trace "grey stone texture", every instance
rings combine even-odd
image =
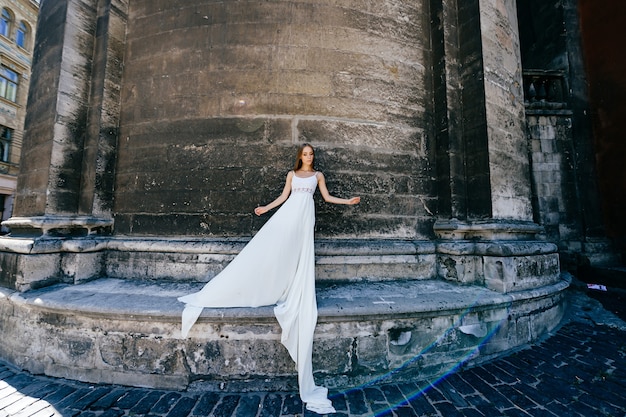
[[[323,236],[414,238],[426,235],[420,225],[429,222],[428,206],[434,204],[428,161],[429,143],[425,129],[428,92],[424,70],[428,67],[427,21],[423,2],[392,2],[364,7],[361,2],[239,3],[200,2],[188,5],[137,0],[130,5],[125,63],[115,199],[116,231],[123,234],[150,235],[249,235],[262,224],[252,216],[252,208],[274,198],[280,191],[294,155],[294,143],[307,141],[316,144],[318,168],[327,172],[328,183],[335,193],[344,196],[360,193],[366,202],[358,210],[318,207],[318,235]]]
[[[288,1],[57,0],[42,3],[22,164],[10,236],[0,238],[0,276],[3,329],[1,356],[31,371],[95,381],[179,388],[200,377],[212,383],[256,377],[294,377],[286,356],[280,350],[277,326],[268,308],[205,312],[197,334],[185,342],[176,336],[181,306],[173,297],[212,279],[267,219],[253,216],[253,208],[278,196],[298,144],[307,141],[315,145],[317,168],[325,172],[330,193],[342,197],[361,195],[359,206],[334,206],[317,201],[317,265],[322,313],[316,347],[329,353],[315,363],[329,386],[359,384],[363,375],[388,373],[425,349],[419,361],[409,364],[406,371],[432,375],[463,357],[478,363],[540,338],[556,326],[564,308],[559,252],[565,247],[590,263],[606,242],[591,239],[585,228],[560,218],[578,214],[555,189],[571,180],[565,170],[567,145],[577,133],[561,118],[550,119],[525,93],[524,43],[515,2],[478,0]],[[572,106],[573,123],[583,107]],[[255,360],[241,362],[244,352]]]
[[[4,336],[0,342],[0,357],[30,372],[97,383],[114,383],[163,389],[186,389],[191,386],[220,387],[237,390],[282,389],[293,389],[296,372],[292,361],[280,341],[280,328],[274,316],[272,307],[205,309],[187,339],[180,337],[180,317],[183,306],[176,298],[199,288],[198,284],[112,279],[108,278],[77,284],[61,284],[25,293],[0,289],[0,322]],[[365,384],[373,378],[415,381],[432,379],[461,362],[479,364],[536,340],[556,327],[564,314],[564,291],[569,284],[565,277],[543,286],[505,294],[477,285],[463,286],[441,280],[399,280],[321,285],[317,292],[319,317],[315,336],[313,366],[324,385],[334,388],[347,388]]]
[[[393,382],[371,380],[368,384],[347,390],[332,389],[329,396],[338,412],[332,416],[356,417],[373,416],[451,416],[455,415],[482,416],[500,415],[599,416],[622,415],[626,407],[624,384],[626,324],[582,292],[569,290],[567,295],[569,307],[562,325],[547,338],[496,360],[474,366],[461,365],[434,380],[422,382]],[[294,390],[237,391],[226,387],[191,386],[187,391],[162,390],[107,384],[93,384],[30,374],[0,362],[0,413],[28,417],[52,417],[72,415],[100,416],[147,415],[159,416],[270,417],[313,416],[317,414],[306,411]]]

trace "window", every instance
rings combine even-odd
[[[0,35],[2,35],[9,38],[11,26],[12,21],[12,17],[9,11],[5,8],[3,8],[2,11],[0,19]]]
[[[19,78],[18,74],[10,69],[4,66],[0,66],[0,96],[11,101],[15,102],[17,95],[17,89]]]
[[[15,38],[16,43],[19,47],[26,48],[26,45],[28,33],[28,29],[25,23],[24,22],[20,22],[17,28],[16,35],[16,40]]]
[[[5,162],[9,162],[10,154],[10,146],[13,130],[7,127],[0,125],[0,161]]]

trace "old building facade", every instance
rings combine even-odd
[[[479,362],[537,339],[555,327],[563,315],[566,281],[560,273],[582,265],[615,263],[617,254],[602,221],[578,6],[577,0],[434,0],[225,2],[200,0],[55,0],[42,3],[30,96],[26,121],[27,130],[13,217],[3,223],[12,232],[0,241],[0,284],[6,296],[0,299],[4,333],[0,355],[19,366],[53,375],[75,375],[91,381],[181,387],[199,379],[236,381],[288,375],[290,367],[272,317],[265,309],[207,312],[189,341],[179,338],[178,321],[182,307],[174,296],[212,278],[265,222],[251,211],[279,194],[298,143],[314,144],[318,166],[334,195],[361,195],[360,206],[333,207],[317,202],[316,270],[321,289],[317,368],[336,385],[362,383],[369,377],[401,370],[430,379],[461,361]],[[46,340],[44,347],[31,344],[32,340]]]
[[[29,83],[39,7],[39,1],[31,0],[1,0],[0,5],[1,14],[0,21],[0,161],[0,208],[2,221],[9,219],[12,215],[13,199],[15,194],[23,134]],[[9,228],[3,227],[1,232],[6,233]]]

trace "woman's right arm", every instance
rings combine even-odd
[[[285,185],[282,192],[280,196],[270,203],[268,205],[256,207],[254,213],[259,216],[269,211],[285,202],[289,196],[291,191],[291,183],[293,175],[293,171],[289,171],[286,178]]]

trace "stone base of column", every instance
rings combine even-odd
[[[0,237],[0,286],[24,291],[60,282],[75,284],[102,277],[177,282],[206,282],[218,273],[242,250],[249,239],[220,239],[142,238],[103,236],[95,234],[82,237],[53,236],[48,233],[35,237]],[[435,243],[430,241],[368,240],[317,240],[316,245],[316,276],[318,281],[381,281],[397,279],[431,279],[437,277]]]
[[[33,373],[91,382],[194,391],[221,389],[240,391],[295,390],[297,385],[294,365],[285,348],[280,344],[281,330],[274,316],[272,307],[205,309],[187,338],[180,337],[180,321],[183,305],[176,298],[199,288],[197,284],[111,279],[100,279],[78,285],[60,285],[23,293],[0,288],[0,359]],[[502,294],[477,286],[462,286],[437,280],[400,280],[374,283],[356,282],[320,286],[317,291],[318,317],[313,350],[313,365],[318,383],[339,390],[370,384],[375,381],[404,382],[433,381],[464,364],[475,365],[511,352],[544,337],[558,325],[565,312],[566,279],[554,285],[512,294]]]
[[[54,215],[50,216],[20,217],[13,217],[3,222],[2,225],[9,228],[12,236],[50,236],[55,237],[85,236],[97,234],[109,234],[113,226],[113,219],[90,216],[65,216]]]
[[[529,238],[538,229],[537,225],[485,223],[478,224],[440,223],[434,226],[440,239],[435,241],[373,240],[317,240],[316,245],[316,273],[318,281],[383,281],[399,279],[443,279],[461,284],[475,284],[503,293],[526,290],[552,284],[559,280],[560,264],[556,245]],[[49,231],[58,229],[60,222],[52,223],[49,219],[42,224],[49,227],[37,237],[22,237],[10,236],[0,238],[0,286],[23,291],[59,282],[76,284],[101,277],[179,282],[206,282],[222,270],[244,247],[249,239],[200,239],[129,237],[104,236],[88,232],[89,228],[85,226],[86,235],[81,237],[54,235]]]
[[[267,379],[295,381],[293,364],[280,344],[280,330],[270,306],[253,308],[205,309],[187,340],[180,337],[180,315],[184,306],[176,298],[199,288],[226,265],[245,246],[247,239],[189,239],[106,236],[95,234],[78,237],[60,237],[49,233],[34,237],[0,237],[0,311],[7,313],[0,315],[0,358],[30,372],[94,382],[183,389],[220,386],[268,390]],[[475,225],[466,225],[464,233],[448,230],[455,238],[432,241],[380,240],[317,240],[316,245],[316,271],[318,282],[317,295],[319,314],[314,353],[314,368],[325,386],[341,389],[369,383],[374,378],[408,381],[436,379],[462,363],[478,364],[541,338],[557,326],[565,311],[565,291],[569,284],[560,274],[556,246],[530,239],[531,233],[515,232],[516,239],[506,239],[506,228],[485,223],[492,240]],[[207,347],[220,354],[200,361]],[[57,285],[26,292],[58,281],[76,285]],[[44,351],[35,341],[47,341]]]
[[[536,240],[533,236],[541,231],[541,227],[533,223],[525,222],[489,221],[469,223],[452,220],[435,223],[434,230],[440,240],[437,245],[437,275],[447,280],[463,284],[483,285],[490,289],[503,293],[527,290],[557,283],[560,276],[560,266],[558,249],[555,244]]]
[[[105,256],[106,240],[101,238],[112,230],[113,220],[89,216],[40,216],[36,217],[13,217],[1,223],[10,228],[12,234],[0,238],[0,286],[23,291],[42,287],[59,282],[71,283],[75,284],[102,276]]]
[[[76,284],[101,277],[104,271],[105,253],[102,249],[107,246],[101,239],[87,238],[79,239],[31,237],[0,237],[0,286],[21,291],[25,291],[42,287],[61,282],[65,283]]]
[[[372,240],[320,240],[316,242],[316,272],[318,281],[382,281],[400,279],[431,279],[440,278],[461,284],[479,285],[503,293],[526,290],[552,284],[559,280],[560,266],[556,245],[530,238],[541,228],[534,224],[486,222],[470,224],[453,221],[436,223],[435,230],[441,239],[436,241]],[[104,236],[94,232],[97,228],[108,227],[106,222],[89,219],[29,219],[19,224],[41,232],[35,237],[0,237],[0,285],[21,291],[37,288],[59,282],[76,284],[101,277],[179,282],[206,282],[222,270],[244,247],[249,239],[211,239],[141,238]],[[58,230],[81,229],[86,236],[64,236]]]

